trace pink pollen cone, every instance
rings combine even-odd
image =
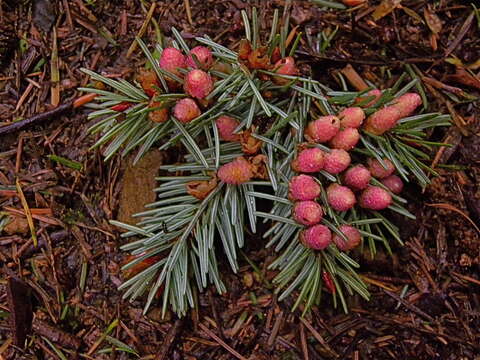
[[[198,68],[197,64],[194,60],[192,55],[195,55],[198,61],[202,68],[207,69],[211,67],[213,63],[213,59],[212,52],[207,47],[201,46],[196,46],[191,50],[189,55],[187,56],[186,63],[187,66],[193,68]]]
[[[250,163],[243,157],[239,157],[234,160],[228,163],[221,166],[218,170],[217,174],[218,178],[228,184],[233,184],[238,185],[249,181],[253,176],[252,168]]]
[[[346,242],[343,238],[336,234],[334,234],[332,240],[341,251],[348,251],[356,247],[360,244],[361,240],[361,235],[359,231],[355,227],[348,225],[340,225],[338,229],[344,234],[347,239]]]
[[[239,123],[236,119],[225,115],[221,115],[216,121],[216,125],[218,129],[220,138],[225,141],[240,141],[240,135],[233,132],[238,127]]]
[[[294,220],[298,223],[304,225],[309,226],[314,225],[320,222],[323,216],[323,212],[321,206],[317,202],[313,201],[300,201],[295,203],[292,211]]]
[[[383,159],[382,159],[386,167],[383,166],[377,159],[373,158],[368,158],[367,161],[368,169],[373,177],[380,179],[381,179],[385,178],[389,176],[395,171],[395,167],[393,163],[389,160],[385,158]]]
[[[178,70],[178,68],[185,68],[185,56],[181,52],[181,51],[173,47],[169,47],[164,49],[162,53],[159,62],[160,69],[161,68],[168,71],[176,75],[181,76],[181,74]]]
[[[372,89],[374,90],[371,90],[361,97],[359,97],[356,101],[356,103],[360,102],[364,100],[373,96],[375,97],[368,103],[362,106],[365,108],[371,107],[372,106],[378,101],[382,94],[381,90],[377,89]]]
[[[210,75],[202,70],[196,69],[189,72],[186,76],[184,86],[186,93],[195,98],[200,99],[204,99],[213,89],[213,80]]]
[[[387,191],[380,187],[374,186],[369,186],[364,190],[360,196],[359,202],[360,206],[367,209],[376,210],[382,210],[386,208],[391,205],[392,201],[392,197]]]
[[[325,157],[324,170],[331,174],[337,174],[345,170],[349,166],[351,162],[351,158],[347,151],[340,149],[333,149],[331,152],[326,154]]]
[[[320,196],[321,190],[320,185],[316,182],[314,178],[308,175],[302,175],[304,174],[292,177],[289,184],[289,197],[293,200],[300,201],[313,200],[319,196]]]
[[[336,183],[332,183],[334,184],[329,185],[327,189],[327,199],[329,204],[334,210],[339,211],[346,211],[352,208],[356,204],[356,199],[354,194],[348,187],[340,185]]]
[[[406,93],[398,98],[396,104],[392,105],[400,111],[400,118],[408,117],[408,116],[412,115],[415,110],[418,106],[422,104],[422,100],[420,96],[416,93]]]
[[[293,170],[297,172],[309,173],[313,173],[318,172],[323,169],[324,163],[324,153],[321,149],[315,148],[308,148],[299,152],[296,159],[293,160],[291,165]]]
[[[293,76],[298,75],[298,69],[296,68],[294,58],[289,56],[289,57],[284,58],[277,61],[274,66],[274,69],[277,74],[284,75],[288,75]],[[273,82],[279,85],[284,85],[291,81],[291,80],[279,77],[274,76],[273,78]]]
[[[330,144],[332,148],[338,149],[342,149],[347,151],[354,148],[358,142],[360,138],[360,134],[356,128],[346,128],[341,130],[330,140]]]
[[[305,247],[316,250],[322,250],[326,248],[330,244],[332,240],[332,236],[331,232],[327,226],[323,225],[315,225],[303,231],[300,234],[300,241]]]
[[[402,117],[401,112],[397,106],[388,106],[384,108],[377,111],[368,117],[364,129],[367,131],[375,135],[381,135],[396,126],[398,120]]]
[[[197,117],[200,116],[201,112],[196,103],[193,99],[185,98],[178,101],[177,102],[174,108],[174,115],[176,119],[183,123],[187,123],[191,121]]]
[[[396,175],[391,175],[381,180],[381,183],[387,187],[392,193],[396,194],[400,194],[403,189],[404,184],[400,177]]]
[[[344,183],[348,186],[354,190],[360,190],[365,189],[368,185],[371,178],[370,171],[362,165],[357,165],[345,171],[344,178]]]
[[[340,119],[340,124],[342,128],[359,128],[362,124],[365,118],[365,114],[361,107],[348,107],[338,114],[338,118]]]
[[[316,120],[309,123],[305,131],[305,137],[307,140],[319,143],[327,142],[337,134],[340,128],[340,121],[338,117],[332,115],[320,117]]]

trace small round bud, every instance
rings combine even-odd
[[[189,98],[185,98],[178,101],[177,102],[174,108],[174,115],[176,119],[183,123],[187,123],[200,116],[201,112],[199,108],[194,100]]]
[[[361,235],[359,231],[355,227],[348,225],[340,225],[338,229],[344,234],[347,239],[347,242],[340,236],[334,233],[332,240],[341,251],[348,251],[356,247],[360,244],[361,240]]]
[[[239,122],[235,119],[225,115],[221,115],[216,121],[216,125],[218,129],[220,138],[225,141],[240,141],[240,135],[234,133],[235,129],[239,126]]]
[[[337,174],[345,170],[349,166],[351,162],[351,158],[347,151],[340,149],[334,149],[330,153],[325,154],[324,170],[331,174]]]
[[[292,177],[289,184],[289,197],[293,200],[300,201],[313,200],[319,196],[321,192],[320,186],[314,178],[308,175],[302,175],[304,174]]]
[[[357,165],[345,171],[344,177],[344,181],[346,185],[355,190],[360,190],[365,189],[368,185],[371,178],[370,171],[362,165]]]
[[[336,183],[332,183],[334,184],[329,185],[327,189],[327,200],[329,204],[334,210],[339,211],[346,211],[352,208],[356,204],[356,199],[354,194],[348,187],[340,185]]]
[[[393,163],[389,160],[385,158],[381,160],[383,160],[384,165],[374,158],[369,158],[367,161],[368,169],[373,177],[380,179],[381,179],[385,178],[389,176],[395,171],[395,167]]]
[[[323,225],[315,225],[304,230],[300,233],[300,241],[305,247],[316,250],[322,250],[326,248],[332,241],[332,235],[330,230],[327,226]]]
[[[169,47],[164,49],[162,53],[159,62],[160,69],[161,68],[168,71],[176,75],[180,76],[181,74],[177,68],[185,68],[185,57],[180,50],[172,47]]]
[[[299,152],[296,159],[293,160],[291,165],[293,170],[297,172],[309,173],[313,173],[318,172],[323,169],[324,163],[324,153],[321,149],[315,148],[308,148]]]
[[[200,99],[204,99],[213,89],[213,80],[210,75],[202,70],[195,69],[189,72],[186,76],[184,86],[186,93],[195,98]]]
[[[274,70],[277,74],[294,76],[298,74],[298,69],[296,68],[294,58],[289,56],[289,57],[284,58],[277,61],[274,66]],[[273,82],[279,85],[283,85],[288,84],[291,80],[283,78],[277,76],[273,76]]]
[[[400,177],[395,175],[391,175],[381,180],[381,183],[387,187],[392,193],[396,194],[400,194],[403,189],[404,184]]]
[[[294,220],[300,224],[308,226],[314,225],[320,222],[323,216],[323,211],[321,207],[317,202],[313,201],[300,201],[295,203],[292,211]]]
[[[361,107],[348,107],[338,114],[338,118],[340,119],[340,124],[342,128],[359,128],[363,122],[365,118],[365,114]]]
[[[193,68],[198,68],[197,64],[192,56],[194,55],[202,68],[207,69],[211,67],[213,63],[213,58],[211,50],[206,47],[202,46],[195,46],[190,52],[186,59],[186,66]]]
[[[338,117],[331,115],[327,116],[323,116],[314,121],[310,122],[305,130],[305,136],[307,140],[315,142],[320,143],[326,142],[333,138],[338,132],[340,128],[340,121]]]
[[[360,196],[359,202],[360,206],[367,209],[376,210],[382,210],[390,206],[392,202],[392,198],[388,191],[380,187],[374,186],[369,186],[364,190]]]
[[[253,176],[252,168],[250,163],[243,157],[239,157],[234,160],[228,163],[221,166],[218,170],[217,175],[220,180],[228,184],[233,184],[238,185],[249,181]]]
[[[330,140],[330,144],[332,148],[338,149],[342,149],[347,151],[354,148],[358,142],[360,138],[360,134],[356,128],[346,128],[341,130]]]

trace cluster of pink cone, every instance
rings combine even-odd
[[[159,62],[160,68],[174,75],[178,78],[183,79],[183,89],[188,97],[177,101],[173,109],[173,114],[176,119],[183,123],[188,123],[201,115],[200,104],[210,94],[214,87],[214,81],[208,70],[213,64],[214,60],[211,51],[207,48],[203,46],[197,46],[191,50],[187,56],[177,49],[172,47],[165,48],[162,53]],[[165,76],[169,87],[176,90],[180,89],[181,85],[174,77]],[[181,70],[189,70],[185,75]]]
[[[309,123],[305,130],[305,138],[309,143],[301,145],[298,154],[291,164],[293,170],[302,174],[292,177],[289,186],[289,197],[294,203],[292,214],[295,221],[307,228],[301,232],[300,241],[307,247],[318,250],[324,249],[333,241],[340,250],[347,251],[359,245],[361,238],[360,233],[354,226],[342,225],[338,228],[349,241],[345,241],[338,233],[333,235],[328,227],[320,223],[324,214],[322,207],[317,201],[321,194],[321,186],[317,179],[309,175],[323,170],[333,175],[339,175],[342,183],[331,183],[326,189],[326,197],[329,207],[338,212],[348,211],[357,205],[364,209],[375,210],[382,210],[392,205],[392,194],[399,194],[403,188],[403,182],[399,177],[393,174],[395,170],[394,164],[386,158],[380,161],[370,157],[365,165],[359,164],[351,166],[351,157],[349,153],[357,144],[360,139],[359,128],[363,125],[366,130],[379,136],[394,127],[401,118],[411,115],[421,102],[420,97],[414,93],[407,93],[397,99],[395,103],[377,111],[366,119],[363,109],[359,107],[350,107],[345,109],[336,116],[323,116]],[[331,149],[328,153],[313,145],[317,143],[326,143]],[[385,187],[370,185],[372,177],[378,179]],[[378,94],[372,92],[378,99]]]

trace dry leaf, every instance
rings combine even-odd
[[[434,34],[438,34],[442,29],[442,22],[438,16],[427,8],[424,8],[424,15],[427,25],[432,32]]]
[[[391,13],[392,11],[400,5],[402,0],[383,0],[380,5],[378,5],[372,15],[373,19],[376,21]]]
[[[480,79],[467,71],[466,69],[460,68],[457,67],[456,72],[455,74],[446,76],[447,81],[451,81],[465,85],[471,87],[478,89],[480,89]]]

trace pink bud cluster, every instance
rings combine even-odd
[[[406,116],[410,116],[421,103],[419,95],[412,93],[408,93],[398,98],[394,104],[379,110],[367,118],[361,107],[348,107],[336,115],[322,116],[307,124],[304,135],[308,143],[300,145],[297,155],[291,162],[291,169],[300,174],[291,179],[289,185],[289,199],[294,202],[291,216],[297,223],[306,227],[300,234],[299,239],[306,247],[316,250],[323,250],[333,242],[340,250],[347,251],[357,247],[361,241],[361,233],[352,225],[340,225],[335,232],[321,223],[325,212],[318,200],[322,197],[326,202],[332,211],[345,212],[357,206],[364,209],[375,211],[386,209],[393,203],[393,194],[399,194],[403,188],[403,181],[395,173],[395,165],[388,159],[368,158],[365,164],[351,164],[352,160],[349,152],[356,146],[360,139],[359,129],[363,126],[369,132],[372,127],[383,130],[372,133],[381,134],[395,126],[398,120]],[[338,180],[325,187],[325,196],[322,195],[322,187],[314,175],[321,171],[337,176]],[[373,91],[367,95],[376,97],[368,106],[376,102],[381,95],[380,91]],[[315,144],[326,144],[331,149]],[[376,183],[372,183],[372,179],[376,179]]]
[[[179,50],[172,47],[168,47],[164,49],[159,60],[159,67],[164,70],[176,76],[176,77],[165,75],[169,87],[176,90],[180,89],[180,85],[177,81],[177,77],[183,80],[183,89],[188,97],[177,101],[173,109],[173,114],[176,119],[183,123],[188,123],[201,115],[201,111],[199,105],[205,102],[205,98],[211,93],[214,87],[214,81],[208,70],[213,64],[213,58],[211,50],[203,46],[197,46],[191,50],[189,54],[185,55]],[[190,70],[184,75],[183,70]]]

